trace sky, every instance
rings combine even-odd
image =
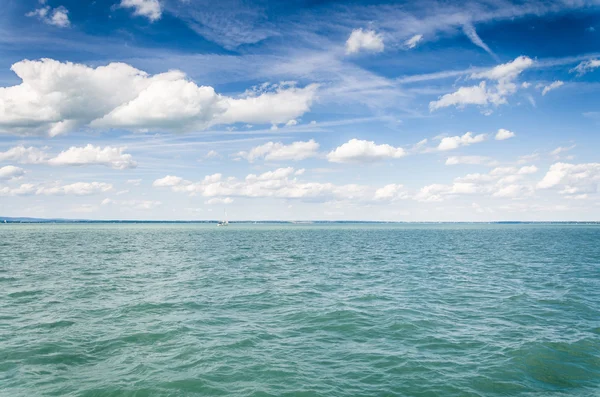
[[[187,0],[1,0],[0,17],[0,216],[89,219],[192,220],[316,220],[433,221],[600,221],[600,2],[579,0],[547,1],[492,0],[459,2],[427,0],[416,2],[297,0],[282,1],[246,0],[203,1]]]

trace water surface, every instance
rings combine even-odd
[[[600,387],[600,226],[539,225],[232,225],[226,228],[200,224],[78,225],[0,225],[0,395],[5,396],[368,396],[596,396]]]

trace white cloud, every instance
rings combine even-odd
[[[126,8],[133,8],[134,10],[133,14],[137,16],[143,16],[147,18],[152,22],[153,22],[161,18],[162,14],[161,6],[158,0],[121,0],[120,6]]]
[[[298,121],[294,119],[289,120],[287,123],[284,124],[287,126],[294,126],[298,124]]]
[[[230,204],[234,202],[234,200],[233,199],[229,197],[224,197],[226,198],[213,198],[206,201],[205,200],[205,204],[211,205],[218,204]]]
[[[353,30],[346,43],[346,54],[353,54],[361,51],[362,50],[372,52],[382,52],[384,49],[383,37],[372,30],[363,30],[362,28]]]
[[[532,166],[525,166],[521,167],[518,171],[518,175],[519,174],[523,175],[536,173],[538,170],[538,168],[534,165],[530,165]]]
[[[498,65],[493,68],[486,71],[472,74],[470,78],[477,79],[484,79],[500,81],[509,81],[513,80],[521,74],[525,70],[531,67],[534,63],[531,58],[524,56],[519,56],[513,61],[503,64]]]
[[[507,103],[507,97],[515,93],[518,88],[514,81],[523,71],[529,68],[534,64],[533,60],[525,56],[521,56],[512,61],[504,64],[497,65],[497,66],[484,72],[474,73],[469,77],[472,79],[484,79],[496,82],[494,87],[488,87],[485,81],[481,81],[479,85],[468,87],[461,87],[453,93],[443,95],[436,101],[430,102],[429,107],[431,111],[450,106],[456,106],[460,108],[466,105],[474,105],[483,106],[494,105],[496,106]]]
[[[374,200],[387,200],[392,201],[402,199],[406,199],[410,197],[403,189],[403,185],[399,184],[389,184],[385,186],[376,190],[374,196]]]
[[[505,129],[499,129],[495,136],[495,140],[504,140],[509,139],[515,136],[516,135],[515,133]]]
[[[29,184],[23,184],[18,187],[14,188],[9,187],[5,186],[6,187],[0,187],[0,196],[16,196],[29,195],[34,194],[36,190],[36,186],[33,184],[27,183]]]
[[[184,182],[183,178],[175,176],[168,175],[163,178],[158,179],[154,181],[152,186],[157,187],[168,187],[177,186]]]
[[[423,38],[423,35],[421,34],[416,34],[404,42],[405,46],[411,49],[415,48],[418,44]]]
[[[140,185],[142,180],[140,179],[130,179],[125,182],[128,184],[132,184],[130,185],[138,186]]]
[[[437,202],[458,196],[471,195],[481,195],[496,198],[505,198],[514,199],[529,196],[534,192],[533,184],[529,181],[525,180],[527,175],[537,172],[536,166],[526,166],[521,168],[513,167],[498,167],[486,174],[477,173],[455,178],[452,184],[434,184],[423,187],[414,197],[415,200],[425,202]]]
[[[220,157],[219,153],[218,152],[214,150],[210,150],[204,157],[204,159],[208,159]]]
[[[463,30],[464,32],[467,36],[473,43],[474,44],[483,49],[492,56],[497,59],[496,55],[492,52],[490,48],[486,45],[477,33],[475,29],[472,24],[468,23],[467,23],[463,25]]]
[[[202,130],[214,125],[247,122],[268,124],[283,123],[300,116],[309,110],[317,89],[317,84],[299,88],[289,84],[267,85],[260,91],[247,92],[236,98],[224,96],[216,93],[212,87],[199,85],[189,80],[181,71],[171,71],[153,76],[123,63],[114,63],[93,68],[81,64],[63,63],[48,58],[37,61],[25,60],[14,64],[11,68],[23,82],[19,85],[0,88],[0,133],[25,134],[45,134],[53,136],[84,127],[101,128],[123,128],[135,130],[154,130],[177,131]]]
[[[547,94],[549,92],[564,85],[564,82],[558,80],[548,85],[543,88],[542,93],[543,96]]]
[[[331,162],[342,163],[359,163],[372,162],[386,159],[399,158],[406,155],[406,151],[400,147],[396,147],[386,144],[377,145],[372,141],[360,140],[356,139],[352,139],[333,150],[327,155],[327,159]]]
[[[467,174],[466,176],[462,177],[455,178],[456,183],[457,182],[466,182],[470,183],[483,184],[493,182],[496,178],[495,176],[488,174],[474,173],[472,174]]]
[[[3,179],[9,179],[18,178],[24,175],[25,174],[25,170],[19,167],[8,165],[9,166],[0,167],[0,180]]]
[[[475,135],[474,136],[472,132],[468,132],[461,136],[445,137],[439,142],[437,149],[441,151],[445,151],[455,149],[462,146],[467,146],[476,143],[484,142],[487,138],[487,134],[483,134]]]
[[[250,174],[243,180],[232,177],[223,180],[220,174],[205,177],[202,181],[193,183],[176,177],[169,177],[171,181],[167,184],[163,182],[166,178],[155,181],[154,186],[170,186],[173,191],[194,194],[199,194],[205,197],[267,197],[291,199],[308,199],[312,200],[319,199],[323,201],[334,198],[344,199],[363,198],[367,197],[367,187],[353,184],[345,185],[337,185],[330,183],[302,182],[296,177],[294,168],[288,167],[274,170],[258,175]]]
[[[150,210],[162,205],[162,201],[150,200],[114,200],[109,198],[105,198],[101,203],[102,206],[113,205],[117,205],[129,210]]]
[[[123,153],[125,147],[113,147],[107,146],[103,148],[89,144],[84,147],[71,147],[67,150],[62,152],[55,157],[48,160],[48,164],[53,165],[72,165],[76,166],[87,165],[102,165],[121,170],[136,167],[137,163],[132,160],[132,155]]]
[[[498,163],[489,157],[485,156],[451,156],[446,159],[445,165],[457,165],[461,164],[476,165],[481,165],[492,166]]]
[[[515,167],[497,167],[490,171],[490,175],[497,176],[512,174],[517,173],[518,169]]]
[[[269,142],[253,148],[248,152],[243,151],[236,154],[238,156],[252,162],[258,159],[263,158],[268,161],[272,161],[293,160],[297,161],[316,156],[320,145],[312,139],[306,142],[300,141],[294,142],[288,145],[278,142],[279,143]]]
[[[564,147],[558,147],[550,152],[549,154],[557,157],[562,153],[569,151],[576,147],[576,145],[570,145],[572,146]]]
[[[309,111],[317,90],[318,84],[311,84],[303,88],[298,88],[293,85],[281,84],[279,85],[275,84],[267,87],[259,92],[249,91],[239,98],[224,97],[218,96],[222,99],[217,103],[218,107],[222,107],[226,110],[212,121],[213,124],[226,124],[239,122],[259,124],[281,124],[296,118]]]
[[[439,100],[430,102],[429,107],[430,111],[431,111],[450,106],[464,107],[466,105],[487,105],[489,102],[489,95],[486,87],[486,83],[482,81],[479,85],[468,87],[461,87],[453,93],[443,95]]]
[[[45,6],[30,12],[25,15],[28,17],[36,17],[44,23],[58,27],[65,28],[70,26],[70,21],[68,15],[69,11],[65,7],[61,6],[57,7],[53,9],[49,6]]]
[[[55,166],[61,166],[104,165],[116,169],[120,169],[135,168],[137,164],[132,159],[132,155],[123,153],[124,147],[97,147],[89,144],[84,147],[72,147],[51,158],[49,154],[40,149],[33,147],[16,146],[4,152],[0,152],[0,161],[14,161],[23,164],[47,164]]]
[[[40,184],[36,185],[31,183],[23,184],[16,188],[7,188],[9,187],[0,188],[0,196],[37,195],[75,195],[79,196],[90,195],[108,192],[113,188],[112,184],[101,182],[78,182],[73,184],[61,185],[60,183],[48,184]]]
[[[600,67],[600,59],[591,59],[587,61],[584,61],[579,64],[574,68],[570,70],[571,73],[575,72],[580,76],[585,74],[599,67]]]
[[[41,150],[34,147],[25,147],[21,145],[12,148],[4,152],[0,152],[0,161],[14,161],[23,164],[40,164],[45,162],[47,158],[47,154]]]
[[[448,197],[456,195],[469,195],[478,193],[479,190],[476,184],[468,182],[455,182],[451,185],[434,184],[423,187],[419,191],[415,196],[414,199],[421,202],[439,202],[444,200]]]
[[[600,163],[568,164],[570,163],[556,163],[551,165],[548,171],[542,180],[536,185],[540,189],[547,189],[562,186],[569,188],[564,193],[593,192],[597,192],[600,179]]]

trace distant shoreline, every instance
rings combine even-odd
[[[323,220],[301,221],[269,220],[248,221],[229,221],[230,224],[563,224],[586,225],[600,225],[600,221],[371,221],[349,220]],[[78,219],[46,218],[10,217],[0,217],[0,224],[217,224],[219,220],[117,220],[98,220]]]

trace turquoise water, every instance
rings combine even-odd
[[[94,225],[0,225],[0,395],[5,396],[536,396],[598,396],[600,386],[600,226],[500,225],[235,225],[223,229],[212,225]]]

